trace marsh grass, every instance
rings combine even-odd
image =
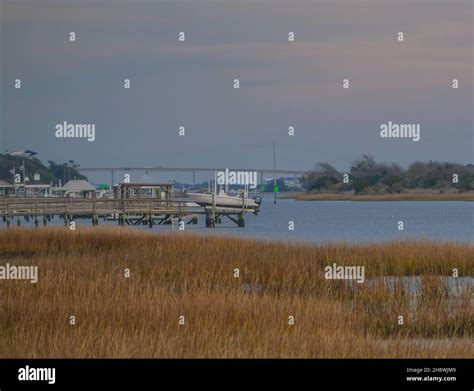
[[[2,230],[0,234],[0,264],[39,265],[39,280],[36,285],[25,281],[0,280],[0,356],[5,357],[472,357],[473,309],[470,291],[453,299],[439,277],[451,275],[454,267],[464,276],[474,275],[474,248],[467,244],[428,242],[394,242],[379,244],[352,245],[337,243],[315,246],[303,244],[285,244],[227,237],[200,236],[183,233],[159,235],[118,228],[79,228],[72,232],[64,228],[22,229]],[[325,280],[324,267],[335,262],[339,265],[364,265],[366,278],[389,276],[421,276],[423,289],[416,307],[412,305],[410,294],[400,286],[389,291],[383,284],[363,284],[354,291],[345,281]],[[68,324],[70,315],[76,316],[76,326]],[[180,314],[185,316],[185,325],[177,325]],[[404,316],[404,326],[397,325],[398,315]],[[131,278],[124,278],[124,268],[130,268]],[[288,316],[295,316],[295,325],[288,325]],[[236,267],[241,271],[239,279],[233,276]]]

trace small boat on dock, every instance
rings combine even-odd
[[[239,195],[235,196],[231,196],[227,194],[223,189],[220,189],[218,193],[214,195],[213,193],[188,193],[188,195],[193,203],[194,202],[200,206],[210,206],[234,208],[257,209],[259,208],[261,201],[261,197],[248,198],[247,192],[243,192]]]

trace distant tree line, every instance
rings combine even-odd
[[[83,175],[78,171],[79,167],[74,161],[70,160],[64,163],[56,163],[53,161],[48,161],[48,166],[46,166],[38,159],[34,157],[30,158],[23,158],[0,154],[0,179],[13,184],[13,172],[23,174],[23,164],[25,169],[25,173],[31,183],[34,178],[34,174],[40,174],[40,183],[48,184],[52,182],[56,185],[61,181],[63,185],[68,181],[74,179],[82,179],[87,180],[87,177]]]
[[[67,162],[59,164],[55,163],[54,161],[48,160],[48,166],[49,164],[48,170],[53,177],[57,179],[61,179],[62,183],[64,184],[71,180],[87,180],[87,177],[79,173],[78,169],[80,168],[80,165],[76,164],[72,159]]]
[[[341,172],[328,163],[324,162],[316,164],[315,169],[302,177],[302,185],[307,192],[344,192],[351,191],[357,194],[371,193],[375,194],[392,193],[399,193],[405,190],[414,189],[421,189],[442,190],[453,188],[459,191],[474,190],[474,165],[466,165],[444,162],[414,162],[406,170],[396,163],[377,162],[370,154],[365,154],[352,163],[349,172]]]

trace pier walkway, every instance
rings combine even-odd
[[[95,198],[70,198],[50,197],[38,198],[0,197],[0,218],[9,226],[15,218],[18,226],[22,218],[27,221],[33,220],[37,227],[42,219],[42,225],[46,225],[50,220],[56,216],[63,218],[66,225],[76,219],[91,219],[92,225],[98,225],[100,218],[110,220],[117,221],[119,225],[132,225],[147,224],[150,228],[154,225],[171,224],[175,221],[194,224],[196,224],[200,214],[206,217],[206,227],[213,227],[221,222],[221,217],[227,217],[241,227],[245,226],[245,214],[250,212],[256,214],[258,210],[242,208],[217,207],[213,206],[204,207],[191,205],[192,200],[162,200],[150,198],[117,199]],[[189,221],[183,221],[186,217]]]

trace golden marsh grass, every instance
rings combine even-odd
[[[467,244],[429,242],[394,242],[378,244],[351,245],[338,243],[320,245],[272,243],[226,237],[197,236],[186,233],[152,234],[121,228],[78,228],[73,232],[63,228],[19,229],[2,230],[0,234],[0,264],[39,265],[39,280],[36,285],[26,281],[1,280],[0,356],[9,357],[273,357],[473,357],[473,311],[471,292],[452,298],[439,277],[451,275],[453,268],[458,268],[460,276],[474,276],[474,247]],[[335,262],[340,265],[364,265],[366,278],[389,276],[422,276],[423,292],[416,307],[410,304],[410,295],[402,289],[389,290],[382,284],[362,284],[353,291],[346,282],[324,279],[324,267]],[[185,315],[185,325],[178,325],[178,317]],[[124,277],[124,268],[130,268],[131,278]],[[75,326],[69,324],[70,315],[77,317]],[[403,326],[396,323],[399,315],[405,317]],[[235,268],[240,269],[240,278],[233,277]],[[289,325],[289,316],[294,316],[295,325]]]

